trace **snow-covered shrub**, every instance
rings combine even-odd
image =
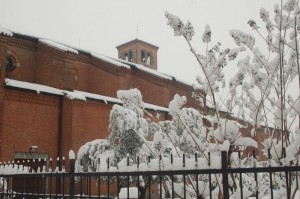
[[[235,145],[242,146],[250,146],[256,148],[263,149],[264,155],[272,159],[268,162],[258,162],[256,166],[264,166],[268,165],[277,166],[295,164],[299,157],[300,152],[299,129],[298,125],[300,112],[297,106],[300,104],[299,89],[293,90],[288,89],[298,76],[298,84],[300,80],[299,47],[300,15],[300,8],[298,2],[294,0],[282,1],[282,7],[275,5],[273,20],[270,13],[262,7],[259,12],[263,25],[251,19],[248,23],[256,34],[251,34],[238,30],[231,30],[230,34],[238,48],[220,50],[220,43],[211,47],[210,46],[212,32],[207,24],[202,37],[206,54],[200,54],[196,52],[191,43],[191,38],[185,35],[185,25],[180,18],[167,12],[165,14],[169,24],[174,31],[175,36],[183,36],[200,65],[202,76],[197,76],[197,81],[200,86],[193,87],[202,89],[206,94],[207,102],[211,102],[216,117],[206,118],[211,123],[206,127],[206,140],[213,142],[222,149],[230,151]],[[200,150],[201,143],[197,139],[201,140],[202,136],[198,137],[194,132],[202,132],[190,125],[192,121],[182,112],[177,110],[172,114],[177,134],[187,148],[179,147],[188,154],[194,143]],[[259,176],[258,184],[249,183],[254,181],[250,175],[243,175],[243,179],[247,184],[244,196],[252,193],[256,189],[260,189],[259,198],[269,194],[269,178],[265,176]],[[238,57],[239,61],[235,62],[237,66],[236,72],[229,81],[227,99],[216,100],[217,92],[226,85],[223,70],[227,64]],[[277,198],[286,198],[286,183],[281,173],[274,174],[276,186],[273,188]],[[235,113],[236,121],[220,118],[219,111],[220,106],[228,113]],[[247,124],[249,132],[242,134],[250,137],[243,137],[239,129],[238,120],[242,120]],[[292,176],[293,180],[290,185],[292,187],[291,195],[295,195],[298,184],[298,176]],[[235,183],[236,179],[231,179],[234,190],[231,195],[235,197],[239,197],[239,183]],[[234,153],[229,153],[231,157],[230,164],[236,164]],[[266,42],[265,48],[258,44],[260,40]],[[254,140],[259,137],[267,139],[264,140]],[[195,98],[201,95],[193,94]],[[186,139],[188,133],[190,138]],[[239,57],[244,54],[244,58]]]

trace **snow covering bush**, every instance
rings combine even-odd
[[[229,158],[229,167],[251,167],[278,166],[295,164],[299,158],[300,139],[299,130],[292,131],[291,126],[299,115],[300,105],[299,93],[295,100],[288,92],[289,84],[299,75],[298,36],[300,29],[299,7],[297,1],[287,0],[282,8],[275,4],[274,13],[274,20],[270,20],[270,14],[263,7],[259,13],[265,27],[266,37],[262,36],[260,27],[253,19],[247,22],[257,34],[263,38],[268,47],[264,50],[256,46],[257,39],[254,35],[235,30],[230,31],[231,36],[238,47],[221,49],[220,42],[210,47],[212,32],[207,24],[201,40],[206,44],[206,54],[198,54],[192,46],[191,41],[194,34],[193,25],[189,22],[185,23],[178,17],[165,11],[168,23],[174,30],[174,36],[183,36],[189,45],[199,64],[205,78],[197,77],[198,85],[193,85],[197,89],[201,89],[213,106],[214,113],[207,115],[192,108],[185,108],[186,97],[176,94],[169,104],[169,114],[173,116],[171,120],[156,122],[156,118],[145,119],[144,115],[145,111],[141,93],[136,89],[118,91],[117,95],[123,104],[113,106],[110,114],[109,139],[92,141],[81,147],[77,155],[76,171],[116,171],[126,171],[160,169],[196,169],[221,168],[220,159],[221,151],[227,151]],[[232,189],[230,193],[232,198],[239,198],[241,186],[245,198],[249,197],[258,191],[258,198],[268,197],[270,193],[270,174],[259,173],[256,181],[253,174],[243,174],[242,179],[237,175],[229,175],[229,185]],[[201,196],[196,195],[196,179],[188,175],[189,182],[186,186],[188,198],[203,197],[208,197],[209,193],[207,175],[199,175],[198,183]],[[226,86],[223,68],[230,63],[237,63],[237,72],[230,80],[228,86],[228,100],[221,99],[217,101],[216,96],[220,89]],[[273,177],[274,185],[273,190],[277,198],[285,198],[287,193],[286,188],[287,183],[283,173],[275,173]],[[175,194],[179,197],[183,197],[182,178],[176,176],[173,194],[169,177],[165,177],[163,190],[166,197]],[[252,150],[258,148],[260,144],[263,148],[265,156],[272,156],[268,161],[258,160],[251,156],[242,158],[236,150],[241,152],[248,147]],[[212,175],[212,185],[211,190],[215,199],[223,193],[221,186],[222,181],[218,175]],[[149,182],[146,178],[131,178],[131,183],[140,182],[136,184],[144,194]],[[299,177],[292,174],[290,183],[291,194],[295,195],[298,185]],[[219,112],[220,104],[224,106],[228,113],[236,112],[236,119],[229,117],[221,117]],[[262,143],[258,143],[256,139],[259,133],[267,137]],[[194,97],[202,98],[203,94],[192,93]],[[241,133],[241,128],[249,130],[245,133]],[[246,53],[245,57],[236,59]],[[185,157],[185,165],[181,160]],[[194,161],[197,154],[198,162]]]
[[[110,123],[109,127],[110,133],[108,139],[99,139],[87,143],[80,148],[77,155],[76,166],[76,171],[114,171],[117,169],[121,171],[147,170],[157,170],[161,169],[170,170],[195,169],[221,168],[220,150],[224,150],[229,151],[230,145],[243,145],[257,147],[256,142],[250,138],[246,138],[242,137],[238,127],[233,122],[223,119],[219,122],[209,116],[205,116],[195,109],[191,108],[185,108],[186,101],[186,97],[176,94],[173,99],[169,104],[169,112],[172,116],[172,120],[163,121],[156,123],[144,118],[143,103],[141,93],[136,89],[132,89],[127,91],[119,91],[118,96],[123,102],[122,106],[118,105],[113,105],[110,115]],[[138,183],[137,177],[132,177],[131,182],[139,185],[141,190],[145,190],[149,182],[141,176]],[[211,181],[214,185],[213,190],[215,194],[219,191],[220,179],[214,176]],[[195,184],[186,185],[190,192],[190,197],[195,197]],[[208,186],[204,174],[198,184]],[[181,197],[183,189],[178,188],[175,193]],[[176,176],[176,181],[179,186],[182,182],[182,178]],[[120,184],[126,184],[126,179],[120,178]],[[226,127],[229,131],[221,131],[219,135],[217,131]],[[166,188],[170,183],[170,179],[166,178]],[[167,194],[172,194],[170,189],[166,189]],[[203,192],[207,194],[209,191],[203,188]],[[195,160],[195,154],[197,154],[197,163]],[[183,162],[183,157],[185,157],[185,165]],[[189,177],[192,182],[196,181]],[[207,122],[205,125],[204,118]],[[215,128],[212,126],[219,126]]]
[[[296,0],[288,0],[282,3],[282,7],[276,4],[274,8],[274,17],[264,8],[260,9],[259,14],[263,24],[262,26],[254,20],[249,20],[248,23],[256,35],[237,30],[231,30],[230,34],[238,48],[220,50],[220,43],[211,47],[210,46],[212,32],[207,24],[201,39],[206,46],[205,54],[198,54],[194,49],[191,42],[191,38],[187,38],[184,32],[184,23],[175,15],[167,13],[168,24],[173,28],[176,36],[183,36],[187,42],[198,62],[205,77],[204,81],[199,75],[196,80],[200,86],[193,86],[205,92],[215,111],[215,118],[210,118],[211,126],[207,128],[207,140],[214,139],[220,145],[222,150],[229,150],[236,145],[250,146],[256,148],[260,145],[263,149],[265,156],[272,159],[267,163],[276,166],[296,164],[299,159],[300,149],[299,129],[298,125],[300,112],[298,107],[300,103],[299,94],[299,83],[298,89],[290,90],[290,86],[298,76],[297,82],[300,82],[299,45],[300,17],[300,8]],[[191,148],[196,146],[200,149],[201,143],[193,137],[194,133],[189,125],[189,120],[185,120],[182,113],[176,111],[174,117],[182,122],[182,126],[178,125],[177,133],[186,147],[184,152],[188,153]],[[237,71],[229,81],[227,99],[216,99],[217,92],[226,85],[223,70],[230,60],[237,65]],[[268,178],[261,177],[265,182],[258,181],[259,185],[246,186],[248,192],[244,191],[244,198],[255,189],[260,189],[259,198],[270,194],[268,187]],[[286,198],[286,179],[280,174],[274,174],[277,185],[274,189],[278,198]],[[249,128],[248,135],[253,138],[240,136],[238,119],[244,120]],[[234,113],[238,121],[229,121],[219,117],[219,106],[228,113]],[[291,193],[292,197],[298,188],[298,179],[292,181],[290,185],[292,188]],[[261,144],[253,141],[259,137],[267,137]],[[239,197],[239,188],[232,192],[232,197]],[[267,43],[266,48],[262,48],[259,42],[261,39]],[[193,93],[195,99],[202,95]],[[266,162],[261,162],[257,165],[265,166]],[[244,54],[244,58],[233,61]],[[252,179],[247,174],[243,178],[247,178]],[[186,134],[191,134],[188,140]],[[234,158],[230,163],[235,163]],[[197,144],[193,145],[192,140]]]

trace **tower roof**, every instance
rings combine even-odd
[[[159,47],[144,41],[139,39],[136,39],[132,40],[123,44],[122,44],[118,46],[115,47],[118,49],[124,46],[134,43],[139,43],[137,42],[141,43],[145,43],[144,44],[154,48],[159,49]]]

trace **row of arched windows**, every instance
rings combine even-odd
[[[152,63],[152,58],[151,53],[147,52],[147,54],[143,49],[140,53],[140,60],[142,63],[146,63],[147,65],[151,65]],[[127,51],[129,52],[125,52],[124,57],[125,60],[128,61],[132,62],[133,60],[133,54],[132,50]]]

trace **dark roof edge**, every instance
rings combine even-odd
[[[117,49],[123,46],[127,45],[131,43],[137,42],[141,42],[151,46],[157,49],[159,49],[159,47],[155,45],[149,43],[139,39],[135,39],[130,41],[117,46],[116,47]]]

